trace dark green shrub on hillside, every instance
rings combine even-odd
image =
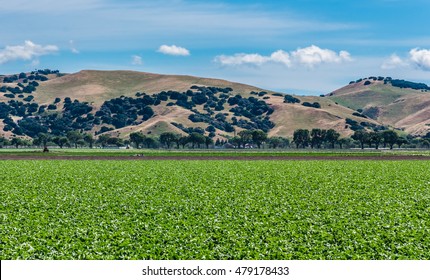
[[[296,103],[300,103],[301,101],[297,98],[294,97],[290,95],[285,95],[284,98],[284,103],[289,103],[293,104]]]
[[[303,106],[317,108],[317,109],[321,108],[320,104],[317,102],[311,103],[307,102],[303,102],[302,104]]]
[[[23,99],[23,100],[27,102],[29,102],[33,100],[34,98],[34,96],[30,95],[26,97]]]

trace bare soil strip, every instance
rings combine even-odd
[[[266,160],[280,160],[284,161],[291,160],[297,160],[342,161],[361,160],[359,161],[368,160],[387,160],[391,161],[395,160],[399,161],[408,160],[430,160],[430,156],[410,155],[377,156],[298,156],[48,156],[26,155],[0,155],[0,160],[132,160],[136,161],[149,160],[234,160],[243,161]]]

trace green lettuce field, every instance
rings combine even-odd
[[[61,161],[34,160],[11,161],[0,161],[0,229],[1,233],[0,250],[1,259],[404,259],[430,259],[430,167],[428,161],[179,161]]]

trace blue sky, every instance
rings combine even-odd
[[[302,94],[324,94],[361,77],[376,76],[388,76],[422,82],[430,84],[430,2],[426,0],[381,0],[341,1],[336,0],[264,1],[214,1],[178,0],[150,1],[128,0],[119,1],[111,0],[42,0],[36,1],[20,0],[8,1],[0,0],[0,74],[8,74],[42,68],[58,69],[69,73],[87,69],[113,70],[122,69],[169,74],[182,74],[226,79],[250,84],[273,90]]]

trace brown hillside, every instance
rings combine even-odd
[[[91,103],[98,108],[104,101],[121,96],[121,95],[133,97],[138,92],[144,92],[149,94],[158,93],[162,91],[174,90],[182,92],[188,90],[192,85],[205,86],[230,87],[234,88],[236,92],[243,93],[247,93],[251,91],[260,91],[261,89],[243,84],[217,79],[212,79],[178,75],[166,75],[129,71],[104,71],[84,70],[79,72],[61,77],[42,83],[38,89],[38,98],[41,103],[48,103],[57,97],[63,98],[68,97]]]
[[[88,102],[93,108],[93,115],[105,101],[122,96],[135,97],[137,92],[152,94],[170,90],[184,92],[190,89],[193,85],[225,88],[229,87],[234,90],[228,94],[232,97],[238,94],[245,98],[251,96],[267,103],[274,111],[269,117],[274,126],[269,132],[270,136],[292,137],[294,131],[300,128],[313,129],[311,128],[334,129],[346,137],[354,133],[346,123],[346,119],[351,119],[359,124],[366,123],[373,125],[383,125],[402,129],[409,133],[422,135],[430,131],[430,92],[422,92],[418,90],[396,88],[381,81],[374,81],[369,85],[364,85],[366,80],[346,86],[325,97],[305,96],[294,96],[300,99],[300,103],[290,104],[284,103],[284,95],[279,96],[270,91],[261,96],[250,93],[265,91],[256,87],[224,80],[177,75],[165,75],[128,71],[99,71],[85,70],[77,73],[60,76],[49,75],[49,80],[41,82],[36,91],[32,93],[34,100],[30,101],[41,105],[51,105],[56,98],[60,98],[56,111],[61,112],[63,107],[62,102],[66,97],[83,102]],[[209,124],[202,122],[192,122],[188,117],[194,113],[207,114],[202,104],[195,106],[192,111],[176,105],[166,106],[173,100],[169,100],[152,107],[154,114],[149,120],[110,131],[105,133],[127,138],[132,131],[140,131],[148,135],[158,135],[166,130],[184,134],[182,130],[171,124],[173,123],[181,124],[186,128],[198,127],[206,129]],[[239,121],[251,121],[243,116],[235,116],[230,110],[238,105],[224,103],[224,111],[217,111],[213,114],[224,113],[227,122],[232,123],[233,116]],[[216,138],[235,135],[216,128]],[[318,102],[322,108],[304,107],[303,102],[313,103]],[[115,128],[111,125],[102,124],[93,127],[92,132],[98,132],[102,126]],[[0,93],[0,102],[8,102],[12,99]],[[358,108],[371,117],[365,118],[357,114]],[[21,81],[14,83],[0,84],[13,87]],[[242,130],[242,127],[234,126],[236,133]],[[21,101],[23,97],[15,96],[14,100]],[[55,113],[54,109],[43,113],[48,114]],[[5,126],[1,123],[0,130]]]
[[[416,135],[423,135],[430,131],[430,97],[430,91],[394,87],[390,83],[386,84],[382,81],[371,81],[371,85],[363,85],[368,80],[364,80],[358,83],[354,83],[335,91],[329,95],[330,99],[342,105],[356,110],[361,108],[364,113],[381,123],[403,130],[408,133]]]

